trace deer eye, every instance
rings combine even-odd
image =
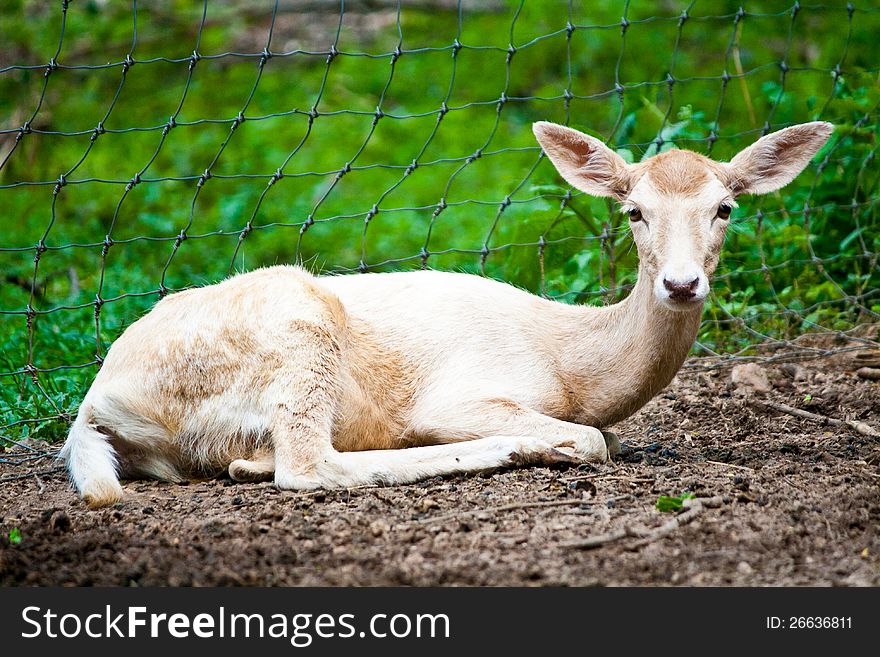
[[[717,213],[717,217],[721,219],[727,220],[730,216],[732,211],[732,207],[726,203],[722,203],[719,207]]]
[[[641,211],[637,208],[633,208],[629,210],[628,209],[627,213],[629,217],[630,221],[635,222],[642,220],[642,215]]]

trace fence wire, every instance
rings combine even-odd
[[[0,235],[0,384],[0,431],[5,441],[60,437],[114,338],[156,300],[173,291],[267,264],[299,262],[315,271],[360,272],[435,267],[494,276],[565,302],[608,303],[624,297],[634,282],[635,262],[625,223],[611,204],[564,187],[530,135],[530,122],[550,119],[599,135],[628,159],[637,160],[671,147],[690,148],[724,160],[762,135],[797,122],[820,119],[837,124],[836,134],[798,181],[779,194],[743,200],[734,221],[694,355],[724,360],[792,358],[877,346],[879,232],[877,219],[878,7],[870,3],[523,2],[343,2],[288,0],[124,3],[21,1],[6,11],[0,32],[0,193],[5,215]]]

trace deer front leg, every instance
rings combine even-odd
[[[399,449],[340,452],[334,448],[332,438],[339,392],[337,382],[341,362],[332,326],[300,323],[296,330],[302,333],[291,352],[296,354],[295,362],[278,372],[270,390],[273,411],[270,423],[273,457],[267,453],[255,455],[252,460],[238,460],[229,465],[229,473],[234,479],[251,481],[268,478],[273,468],[275,484],[282,489],[340,488],[364,485],[409,483],[432,476],[483,471],[503,467],[538,465],[572,464],[580,462],[570,455],[555,449],[547,441],[529,434],[495,434],[464,442],[441,441],[451,443]]]
[[[566,451],[585,461],[601,463],[620,452],[619,441],[614,433],[604,433],[597,428],[564,421],[540,413],[507,398],[495,398],[459,404],[453,409],[441,414],[434,428],[427,432],[432,442],[445,443],[497,435],[535,437],[552,447]]]

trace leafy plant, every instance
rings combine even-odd
[[[683,507],[684,500],[689,499],[694,499],[695,496],[691,493],[685,491],[681,496],[675,497],[661,495],[658,498],[656,505],[657,510],[661,512],[675,512],[680,511]]]

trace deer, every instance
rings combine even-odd
[[[92,508],[115,504],[124,497],[120,479],[150,478],[172,482],[226,475],[236,482],[273,482],[281,490],[306,490],[409,483],[436,476],[538,465],[603,463],[620,451],[619,438],[607,429],[635,413],[672,381],[697,338],[703,309],[737,196],[777,191],[801,173],[834,130],[830,122],[809,122],[767,134],[724,163],[685,149],[673,148],[631,164],[600,140],[569,127],[541,121],[533,124],[533,135],[564,181],[588,195],[613,198],[627,218],[638,256],[638,279],[625,300],[606,306],[577,305],[544,298],[500,281],[472,274],[425,270],[317,276],[296,265],[271,266],[165,296],[115,340],[82,402],[60,455],[81,498]]]

